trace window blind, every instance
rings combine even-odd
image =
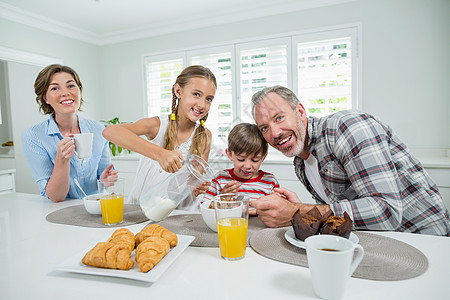
[[[342,110],[352,109],[352,83],[351,36],[346,38],[332,39],[306,43],[297,43],[298,59],[297,63],[298,75],[298,96],[307,111],[307,115],[314,115],[319,117]]]
[[[232,63],[231,52],[222,52],[216,53],[195,56],[191,57],[192,65],[201,65],[210,69],[216,77],[217,85],[217,91],[210,109],[206,124],[207,128],[211,131],[213,139],[212,147],[216,148],[210,154],[224,155],[227,144],[228,133],[231,129],[235,117],[232,106],[233,83],[232,72]]]
[[[239,54],[240,60],[240,92],[241,102],[242,122],[254,123],[251,108],[251,98],[254,93],[268,86],[279,85],[287,86],[287,45],[283,44],[246,50],[241,50]]]
[[[171,112],[172,98],[172,87],[175,82],[176,78],[181,72],[183,69],[183,59],[174,59],[170,60],[158,61],[152,62],[148,62],[146,66],[147,86],[147,99],[149,99],[148,108],[148,116],[158,116],[162,114],[168,114]]]
[[[227,145],[228,133],[234,125],[243,122],[254,123],[251,111],[251,99],[253,94],[267,86],[280,85],[288,87],[294,91],[307,110],[307,114],[319,117],[338,111],[357,107],[358,77],[353,78],[358,72],[359,63],[355,56],[357,52],[357,28],[350,28],[288,36],[277,38],[223,45],[209,48],[202,47],[176,52],[145,57],[146,64],[148,111],[150,116],[158,115],[170,112],[171,100],[171,89],[176,78],[185,66],[197,64],[210,68],[217,78],[217,91],[206,124],[207,128],[212,132],[213,139],[210,158],[223,155]],[[276,157],[274,153],[268,157]]]

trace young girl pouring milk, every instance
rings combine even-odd
[[[172,88],[172,113],[169,115],[144,118],[134,123],[119,124],[108,126],[103,132],[103,136],[108,140],[123,148],[142,154],[137,170],[135,180],[129,197],[129,203],[137,204],[139,197],[151,187],[160,183],[172,173],[177,172],[182,166],[182,162],[190,153],[198,155],[207,161],[209,156],[211,141],[211,132],[205,128],[205,122],[217,88],[215,76],[209,69],[202,66],[189,66],[181,72]],[[198,210],[199,203],[195,203],[195,198],[191,195],[178,205],[178,209],[189,210]],[[148,140],[142,139],[140,135],[145,135]]]

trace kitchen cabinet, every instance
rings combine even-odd
[[[7,169],[5,170],[0,170],[0,194],[4,194],[8,193],[15,192],[15,174],[16,170],[14,169]]]

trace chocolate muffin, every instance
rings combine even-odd
[[[331,210],[322,216],[317,207],[313,207],[310,211],[305,214],[301,214],[300,210],[296,211],[291,220],[295,235],[297,239],[304,241],[307,237],[318,234],[329,234],[341,236],[347,238],[350,236],[352,229],[352,221],[346,211],[344,213],[344,217],[335,216]]]
[[[303,241],[308,237],[319,233],[319,231],[322,221],[323,216],[320,213],[316,206],[308,212],[308,213],[302,215],[299,209],[293,216],[291,220],[291,223],[293,227],[296,238]]]
[[[349,238],[350,235],[352,230],[352,221],[347,213],[348,212],[344,212],[344,216],[343,218],[338,216],[331,216],[326,219],[321,226],[320,231],[321,234],[328,234],[341,236],[347,238]]]

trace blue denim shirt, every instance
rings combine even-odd
[[[23,151],[28,162],[32,175],[38,186],[41,195],[46,196],[46,187],[51,175],[53,171],[57,150],[57,144],[63,137],[53,117],[41,123],[28,128],[22,133]],[[84,191],[88,194],[92,194],[97,193],[97,181],[104,169],[111,164],[110,153],[107,140],[101,135],[104,127],[100,122],[92,120],[85,119],[78,116],[78,120],[81,133],[93,132],[93,138],[92,157],[81,160],[74,154],[70,160],[70,186],[68,194],[65,198],[83,198],[83,194],[74,183],[74,178],[77,178]]]

